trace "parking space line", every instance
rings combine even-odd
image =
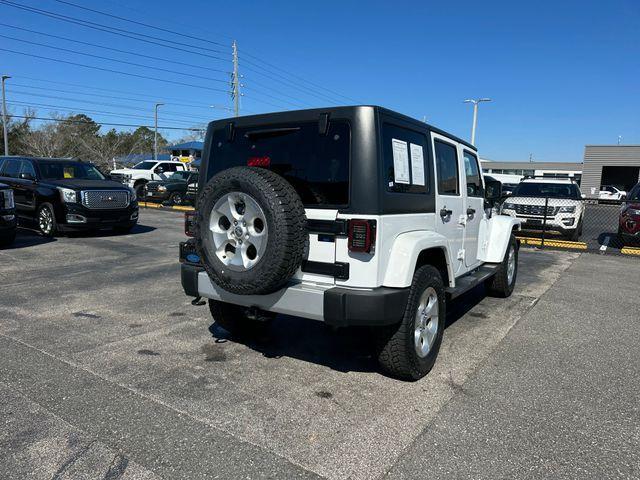
[[[138,202],[139,206],[146,208],[162,209],[166,209],[182,211],[191,211],[195,209],[193,207],[181,206],[165,206],[161,204],[150,202]]]
[[[583,242],[578,242],[559,240],[553,240],[545,239],[544,246],[574,249],[587,250],[587,244]],[[542,240],[538,238],[524,237],[517,237],[523,244],[527,245],[542,246]]]

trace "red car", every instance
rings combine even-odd
[[[623,243],[640,242],[640,182],[631,190],[625,203],[623,204],[620,212],[618,234]]]

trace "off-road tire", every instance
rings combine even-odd
[[[498,267],[496,272],[491,278],[486,281],[486,286],[487,294],[494,297],[505,298],[509,297],[512,293],[516,284],[518,267],[518,244],[514,235],[511,235],[503,260]],[[509,253],[511,248],[514,248],[515,262],[515,269],[511,283],[509,282],[508,275],[508,267]]]
[[[209,300],[209,308],[212,316],[216,324],[228,332],[232,337],[241,338],[256,338],[265,335],[275,315],[270,312],[261,312],[261,320],[249,318],[246,314],[246,308],[241,306],[236,305],[214,300]]]
[[[203,189],[197,201],[196,226],[195,233],[196,249],[211,280],[228,292],[245,295],[267,294],[278,290],[286,284],[299,268],[308,249],[308,235],[306,229],[306,217],[302,201],[292,186],[282,177],[266,169],[254,167],[233,167],[219,173],[212,178]],[[232,192],[242,192],[252,197],[264,211],[267,227],[267,237],[265,250],[259,261],[250,270],[236,271],[228,268],[215,254],[215,246],[209,230],[209,219],[216,201],[223,196]]]
[[[49,238],[53,238],[56,234],[58,229],[56,220],[55,216],[55,212],[51,204],[47,203],[42,203],[38,209],[36,218],[36,222],[38,227],[38,231],[45,237]],[[51,226],[48,230],[43,230],[40,225],[40,219],[41,213],[45,210],[49,210],[51,217]]]
[[[377,359],[382,370],[391,376],[402,379],[415,381],[425,376],[432,368],[435,363],[441,343],[446,320],[446,306],[444,286],[440,272],[434,266],[426,265],[417,269],[413,277],[412,284],[402,320],[399,324],[375,329],[377,344]],[[438,328],[434,342],[429,352],[425,357],[421,357],[416,353],[414,335],[415,330],[416,314],[420,297],[430,286],[437,292],[439,316]]]

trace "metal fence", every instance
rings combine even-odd
[[[556,248],[573,250],[596,251],[600,253],[636,255],[640,258],[640,200],[611,200],[523,197],[505,198],[499,208],[502,215],[509,215],[522,219],[522,230],[517,233],[522,245],[541,248]]]

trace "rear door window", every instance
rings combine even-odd
[[[233,140],[228,142],[225,128],[214,131],[207,175],[209,179],[219,171],[235,166],[253,166],[267,168],[281,175],[291,183],[306,206],[346,206],[349,200],[350,152],[350,125],[345,121],[331,120],[326,134],[319,133],[318,122],[271,125],[236,129]]]
[[[384,172],[387,190],[393,192],[416,193],[425,193],[429,191],[429,185],[428,170],[425,162],[428,156],[427,139],[425,134],[412,130],[388,123],[384,123],[382,131]]]

